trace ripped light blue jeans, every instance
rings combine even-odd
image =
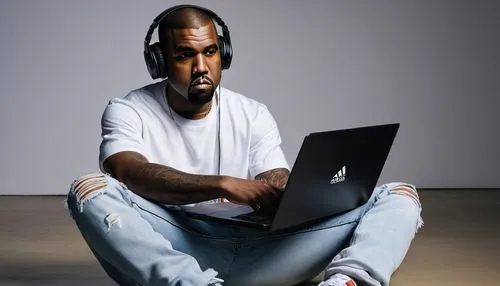
[[[186,217],[183,213],[171,210],[136,195],[120,182],[105,174],[96,173],[81,177],[74,181],[67,198],[67,204],[70,212],[89,247],[110,277],[121,285],[211,285],[218,281],[224,285],[294,285],[311,279],[325,269],[325,279],[336,273],[342,273],[351,277],[363,285],[388,285],[391,276],[401,263],[416,232],[422,223],[420,216],[421,208],[414,186],[404,183],[389,183],[376,188],[368,202],[360,207],[336,217],[299,229],[274,232],[214,222],[197,220]]]

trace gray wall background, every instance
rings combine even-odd
[[[420,187],[500,187],[499,112],[500,74],[499,1],[419,0],[333,1],[190,1],[213,9],[225,20],[231,30],[235,55],[231,69],[223,73],[223,85],[267,104],[279,123],[286,157],[292,165],[304,135],[308,132],[394,122],[401,122],[401,128],[379,182],[408,181]],[[164,9],[181,1],[127,1],[0,0],[0,143],[0,194],[63,194],[77,175],[98,170],[97,162],[101,114],[109,98],[124,96],[129,90],[150,83],[142,57],[143,37],[153,18]]]

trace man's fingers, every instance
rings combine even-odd
[[[255,204],[251,206],[254,211],[260,211],[261,207],[259,204]]]
[[[249,206],[256,211],[259,211],[262,205],[262,203],[257,200],[254,200],[250,202]]]
[[[279,190],[271,185],[265,182],[261,181],[253,181],[248,187],[242,195],[241,198],[247,205],[251,207],[255,210],[274,208],[280,198]]]
[[[267,184],[266,184],[262,186],[261,186],[255,194],[255,197],[251,199],[251,203],[250,205],[253,209],[257,211],[265,207],[273,200],[271,196],[272,196],[272,192]]]
[[[261,201],[261,203],[259,203],[260,207],[261,210],[266,211],[272,212],[276,209],[277,205],[279,202],[280,196],[276,189],[268,185],[268,186],[262,194]]]

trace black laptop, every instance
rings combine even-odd
[[[375,187],[399,128],[399,123],[312,133],[305,137],[283,194],[276,210],[273,214],[256,211],[249,207],[231,203],[198,204],[184,209],[187,215],[198,219],[222,221],[263,228],[273,231],[308,224],[349,211],[366,203]]]

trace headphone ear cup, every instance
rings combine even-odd
[[[231,65],[232,55],[232,48],[230,44],[228,43],[224,37],[219,35],[218,37],[219,39],[219,46],[221,57],[222,65],[222,69],[229,69],[230,65]]]
[[[147,51],[144,52],[144,56],[146,64],[148,71],[153,79],[163,78],[167,77],[166,67],[162,51],[158,42],[151,45],[149,45]]]
[[[156,79],[158,76],[157,70],[156,63],[154,59],[154,56],[152,55],[151,46],[147,46],[144,51],[144,57],[147,69],[150,75],[153,79]]]
[[[157,42],[150,46],[150,48],[151,52],[154,58],[157,74],[156,78],[166,78],[167,76],[166,63],[159,43]]]

